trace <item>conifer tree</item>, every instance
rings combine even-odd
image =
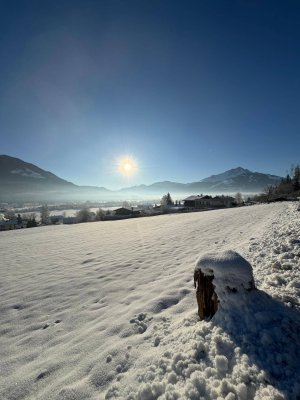
[[[294,168],[293,185],[295,191],[299,191],[300,189],[300,166],[298,165],[297,164]]]
[[[169,192],[167,194],[162,197],[161,201],[161,205],[163,206],[167,205],[171,205],[174,204],[174,203]]]

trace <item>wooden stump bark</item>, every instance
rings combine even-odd
[[[212,282],[215,276],[211,275],[204,275],[200,269],[194,273],[194,282],[195,288],[197,288],[196,292],[196,296],[198,305],[198,314],[201,320],[207,318],[211,318],[216,312],[218,308],[218,300],[216,292],[215,294],[214,286]]]

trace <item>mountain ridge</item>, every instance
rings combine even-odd
[[[195,182],[185,183],[166,181],[155,182],[149,185],[144,184],[123,188],[113,191],[104,187],[92,186],[80,186],[59,177],[49,171],[44,170],[35,165],[14,157],[6,155],[0,155],[0,201],[26,200],[33,198],[40,200],[62,200],[68,197],[75,199],[87,200],[91,198],[100,197],[106,198],[110,196],[110,199],[128,196],[161,196],[167,192],[171,192],[175,195],[184,194],[214,193],[253,192],[261,192],[267,185],[277,183],[281,178],[279,176],[257,172],[253,172],[247,169],[240,167],[233,168],[222,173],[213,175]]]
[[[169,181],[156,182],[149,185],[141,185],[120,189],[127,192],[139,190],[159,190],[162,186],[166,189],[180,191],[182,190],[190,192],[195,191],[199,192],[203,191],[212,192],[235,192],[239,191],[250,192],[258,192],[263,190],[268,184],[275,184],[280,181],[281,177],[274,175],[257,172],[253,172],[247,169],[241,167],[237,167],[226,171],[222,173],[210,176],[201,180],[188,183],[180,183]]]
[[[61,178],[49,171],[44,170],[35,165],[22,160],[18,158],[6,155],[0,155],[0,201],[30,201],[34,200],[41,201],[47,201],[66,200],[69,198],[84,200],[87,196],[92,197],[96,195],[110,192],[107,188],[88,186],[79,186]]]

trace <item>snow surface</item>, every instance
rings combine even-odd
[[[149,218],[55,226],[5,232],[0,233],[1,274],[0,333],[0,399],[58,399],[62,400],[93,399],[172,400],[197,399],[256,399],[297,399],[300,395],[300,292],[300,214],[292,202],[177,215],[172,214]],[[211,321],[199,321],[193,279],[196,260],[207,252],[214,254],[229,250],[235,250],[252,265],[257,291],[231,293],[226,307],[220,308]]]

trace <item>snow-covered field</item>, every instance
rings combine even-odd
[[[0,399],[51,399],[68,400],[91,399],[181,400],[188,399],[270,399],[300,399],[300,214],[293,203],[283,203],[178,215],[169,215],[120,221],[54,226],[0,233],[1,293],[0,322]],[[250,292],[247,299],[231,298],[231,307],[220,308],[211,321],[199,322],[193,280],[194,268],[198,257],[208,252],[213,254],[225,250],[235,250],[251,263],[258,291]]]

